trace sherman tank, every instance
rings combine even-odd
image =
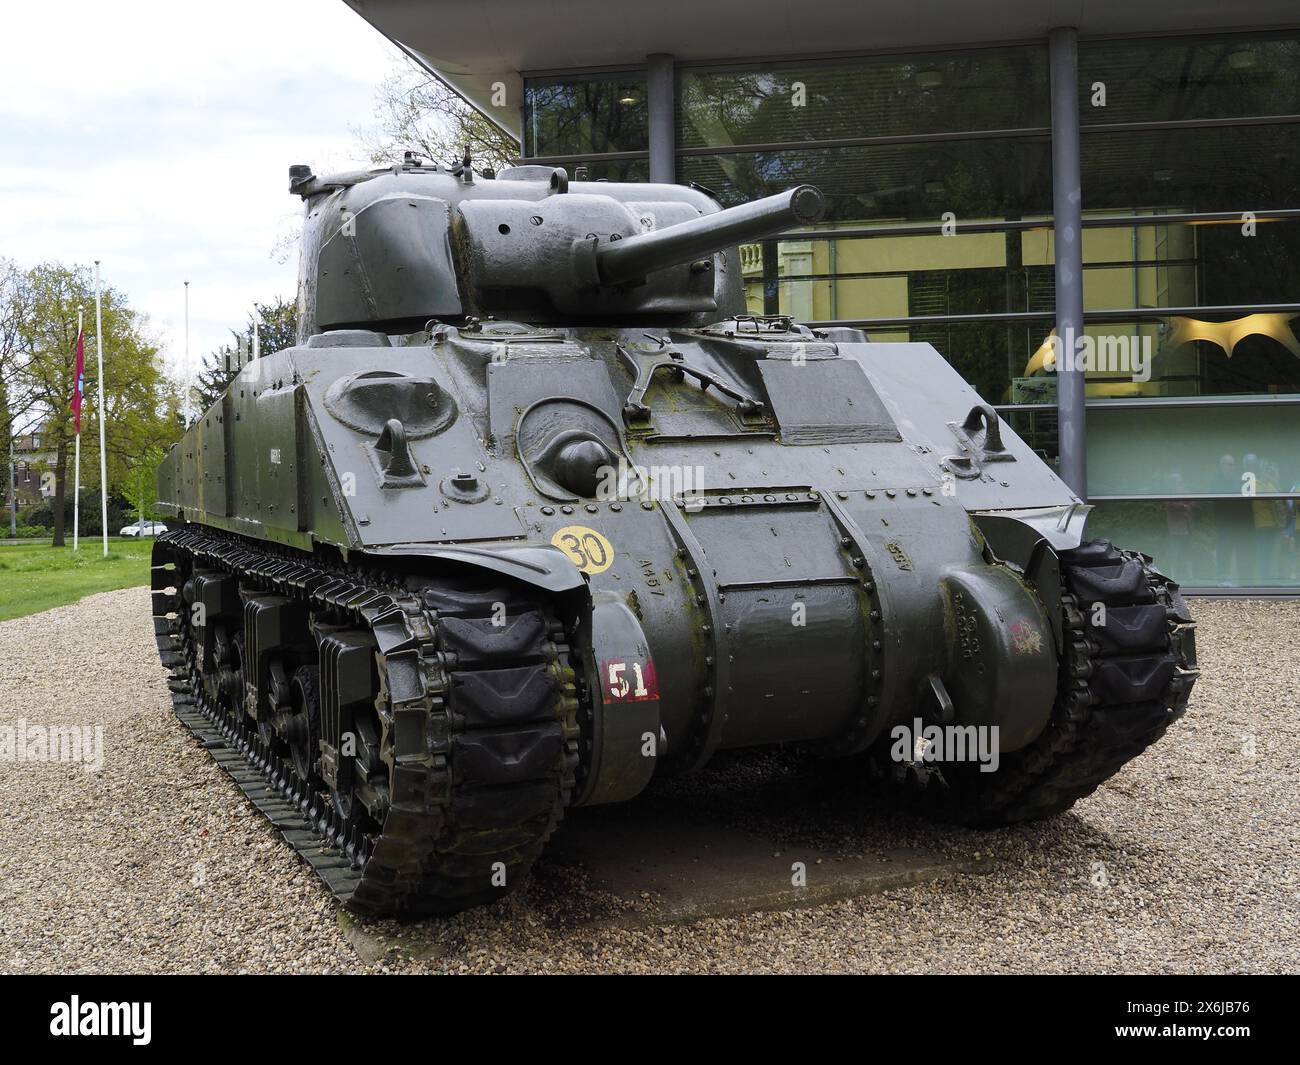
[[[447,913],[494,899],[519,884],[568,807],[633,800],[657,775],[701,771],[719,751],[789,744],[832,758],[928,812],[990,828],[1065,810],[1151,744],[1183,713],[1196,675],[1193,624],[1177,588],[1144,554],[1085,537],[1089,508],[929,344],[871,342],[863,332],[746,313],[738,245],[818,221],[824,199],[809,185],[727,210],[697,186],[571,181],[564,170],[528,164],[494,174],[407,157],[402,166],[326,177],[294,165],[289,188],[305,202],[297,346],[248,361],[158,469],[159,507],[175,521],[154,545],[152,615],[177,714],[342,902],[365,914]],[[912,728],[968,745],[909,742]],[[997,764],[968,756],[988,736]]]

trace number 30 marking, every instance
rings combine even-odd
[[[603,572],[611,566],[614,559],[614,550],[609,540],[596,530],[580,525],[562,527],[551,536],[551,544],[561,549],[582,572],[596,574]]]

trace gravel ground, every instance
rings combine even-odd
[[[918,845],[985,863],[986,873],[800,910],[630,929],[590,923],[620,906],[586,884],[580,871],[544,863],[517,896],[444,922],[372,923],[361,941],[316,881],[174,719],[153,647],[146,589],[129,589],[0,625],[0,723],[102,725],[105,763],[98,773],[70,764],[0,762],[0,795],[7,827],[0,853],[0,971],[262,971],[1047,972],[1296,972],[1300,957],[1300,602],[1196,601],[1203,674],[1187,716],[1164,741],[1070,813],[1047,822],[990,835],[942,828],[870,808],[864,796],[779,756],[737,758],[711,774],[658,790],[661,802],[709,790],[713,814],[771,835],[794,855],[800,845],[864,854]]]

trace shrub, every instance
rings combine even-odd
[[[96,489],[83,489],[80,498],[80,535],[85,536],[95,536],[101,533],[100,492]],[[115,535],[119,529],[135,520],[135,512],[121,495],[115,492],[110,492],[108,503],[108,522],[110,535]],[[49,499],[20,512],[19,520],[25,524],[44,527],[41,535],[50,536],[54,523],[54,511],[53,500]],[[73,513],[73,503],[70,492],[64,502],[65,522],[65,532],[71,536]]]

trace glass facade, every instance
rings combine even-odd
[[[1078,65],[1082,181],[1085,333],[1098,358],[1087,374],[1089,496],[1097,505],[1092,531],[1143,547],[1189,588],[1300,588],[1295,531],[1300,465],[1300,33],[1080,41]],[[1058,460],[1052,344],[1055,294],[1048,45],[1044,43],[995,48],[758,64],[679,65],[674,116],[678,181],[700,183],[728,206],[808,181],[828,197],[827,219],[810,231],[741,249],[750,311],[863,326],[874,340],[923,340],[937,347],[1050,463]],[[526,154],[585,169],[590,178],[646,179],[649,119],[643,70],[527,82]]]
[[[524,135],[524,154],[528,156],[574,156],[646,151],[647,147],[648,116],[644,73],[634,71],[599,77],[576,79],[543,79],[528,82],[525,94]]]
[[[1048,126],[1046,52],[1035,48],[1004,49],[841,60],[806,61],[756,69],[727,67],[683,69],[678,76],[678,148],[733,149],[744,145],[783,144],[945,133],[988,132]]]
[[[1138,233],[1140,267],[1101,266],[1086,242],[1085,307],[1182,308],[1187,312],[1145,319],[1155,327],[1151,381],[1120,384],[1126,395],[1089,411],[1089,494],[1100,503],[1092,525],[1094,533],[1144,545],[1176,578],[1193,587],[1294,587],[1300,584],[1295,545],[1296,492],[1300,492],[1300,406],[1286,400],[1300,396],[1300,315],[1267,310],[1271,306],[1300,302],[1300,218],[1252,222],[1250,218],[1300,204],[1300,37],[1235,37],[1081,43],[1079,57],[1084,203],[1089,212],[1173,214],[1230,213],[1229,219],[1148,226]],[[1112,333],[1133,332],[1137,323],[1107,322]],[[1127,275],[1133,286],[1127,302],[1120,302]],[[1088,381],[1090,395],[1101,394],[1101,382]],[[1118,259],[1121,248],[1111,244],[1108,255]],[[1218,314],[1196,308],[1235,308]]]

